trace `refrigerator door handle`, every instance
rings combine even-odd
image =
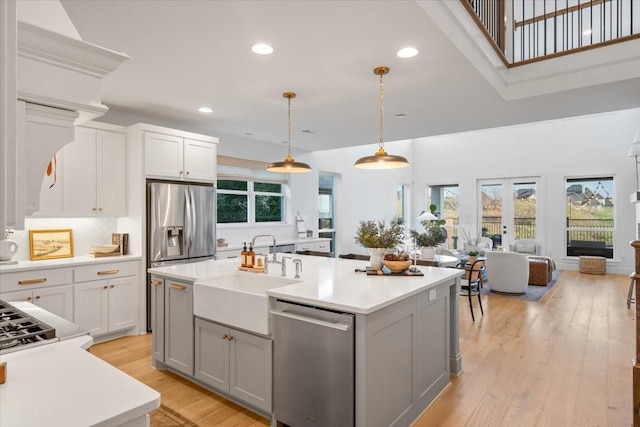
[[[185,253],[189,256],[191,250],[193,235],[193,206],[190,186],[186,188],[185,195],[185,249],[186,249]]]

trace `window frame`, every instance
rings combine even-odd
[[[289,193],[287,184],[280,182],[271,182],[267,180],[227,176],[218,178],[218,182],[223,181],[239,181],[247,183],[247,190],[235,190],[217,189],[217,194],[224,194],[245,195],[247,198],[247,222],[226,222],[222,223],[218,222],[217,207],[216,202],[216,223],[218,227],[274,226],[289,224],[289,215],[287,209],[289,205]],[[281,197],[281,221],[256,221],[256,196]],[[261,191],[255,191],[255,183],[271,183],[280,185],[280,193]]]

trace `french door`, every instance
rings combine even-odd
[[[508,250],[510,244],[519,239],[535,239],[541,241],[543,225],[541,213],[543,209],[542,191],[540,191],[540,177],[525,177],[521,178],[486,179],[478,181],[478,230],[482,230],[482,235],[493,239],[493,247],[503,247]]]

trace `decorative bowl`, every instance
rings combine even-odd
[[[391,272],[396,273],[402,272],[402,271],[406,270],[410,266],[412,262],[411,260],[403,261],[395,261],[383,260],[383,265],[388,268]]]

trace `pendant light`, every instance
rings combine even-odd
[[[379,146],[378,150],[374,155],[361,158],[354,163],[354,167],[364,169],[386,169],[401,168],[409,166],[409,163],[406,158],[398,155],[390,155],[384,150],[383,133],[383,75],[389,73],[389,68],[384,66],[374,68],[373,73],[380,76],[379,91],[380,109],[380,131]]]
[[[291,99],[297,96],[294,92],[286,92],[282,94],[288,101],[288,154],[284,161],[270,163],[266,169],[268,172],[285,173],[303,173],[310,172],[311,168],[308,164],[300,162],[296,162],[291,155]]]

